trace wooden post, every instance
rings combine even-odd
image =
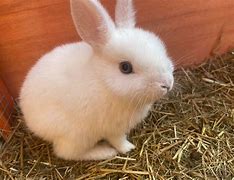
[[[1,136],[5,139],[6,139],[10,132],[10,119],[12,115],[14,106],[13,98],[12,97],[9,93],[6,87],[1,78],[0,79],[0,136]]]

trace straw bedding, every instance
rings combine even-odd
[[[129,139],[136,145],[136,149],[126,155],[119,155],[110,160],[94,162],[84,162],[66,161],[56,158],[53,154],[51,145],[39,139],[31,134],[25,126],[19,111],[16,117],[16,121],[11,136],[6,142],[1,144],[0,161],[0,179],[26,179],[24,178],[42,179],[139,179],[230,179],[234,177],[234,53],[228,53],[221,57],[214,57],[212,61],[192,69],[182,69],[175,71],[176,82],[174,90],[165,98],[156,103],[146,120],[130,133]]]

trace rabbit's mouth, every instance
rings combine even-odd
[[[163,86],[163,87],[159,84],[158,83],[156,84],[151,85],[144,91],[143,95],[147,102],[153,103],[154,102],[160,99],[168,93],[171,89],[171,87]]]

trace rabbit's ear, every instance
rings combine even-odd
[[[71,5],[71,12],[74,23],[77,31],[82,39],[89,44],[94,47],[99,47],[104,45],[108,40],[112,32],[114,31],[115,27],[114,23],[110,17],[107,12],[98,0],[72,0],[70,1]]]
[[[124,27],[128,28],[130,27],[134,27],[136,23],[135,16],[135,11],[134,9],[132,0],[117,0],[117,2],[115,12],[115,22],[118,28],[119,27]]]

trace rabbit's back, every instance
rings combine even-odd
[[[62,131],[69,131],[72,123],[64,120],[72,120],[70,116],[72,111],[76,112],[77,109],[82,108],[82,101],[89,96],[90,96],[88,91],[89,83],[88,84],[90,78],[88,73],[84,75],[86,65],[92,56],[92,49],[88,44],[81,42],[83,43],[76,43],[59,46],[47,54],[40,58],[28,74],[23,84],[20,94],[20,106],[24,115],[27,126],[35,133],[46,140],[51,140],[51,134],[57,135]],[[75,117],[75,114],[71,115]]]

